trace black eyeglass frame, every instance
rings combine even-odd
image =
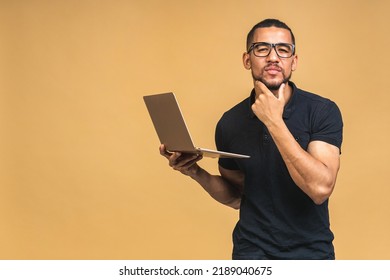
[[[291,58],[295,53],[295,46],[294,44],[286,43],[277,43],[259,42],[256,42],[252,43],[247,52],[249,54],[257,45],[261,44],[271,46],[267,55],[260,56],[255,54],[255,52],[252,53],[257,57],[267,57],[271,53],[272,49],[275,49],[276,54],[281,58]],[[280,55],[277,50],[276,46],[287,46],[291,47],[292,51],[291,55],[287,57],[283,56],[280,56]]]

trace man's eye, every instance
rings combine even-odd
[[[280,45],[278,46],[277,47],[277,51],[281,53],[288,53],[292,52],[292,50],[290,46],[286,45]]]
[[[287,53],[291,51],[287,48],[278,48],[278,52],[280,52]]]
[[[264,46],[258,46],[255,48],[257,52],[268,52],[269,48],[268,48]]]

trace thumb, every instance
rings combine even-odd
[[[285,94],[286,83],[284,83],[279,87],[278,94],[278,99],[282,101],[286,100],[285,99],[284,93]]]

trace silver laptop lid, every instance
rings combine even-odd
[[[166,93],[144,96],[144,100],[158,136],[161,143],[165,144],[168,151],[184,151],[193,152],[195,148],[191,137],[174,94],[171,92]]]

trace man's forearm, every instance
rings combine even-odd
[[[223,204],[235,209],[239,209],[241,200],[241,193],[239,189],[221,176],[217,175],[212,175],[205,170],[198,166],[197,171],[191,175],[191,178],[198,182],[209,195],[217,201]]]
[[[298,187],[300,187],[316,204],[320,204],[326,200],[331,194],[335,182],[335,178],[325,164],[314,157],[308,152],[303,149],[297,142],[284,123],[284,121],[269,127],[268,128],[271,135],[285,163],[292,178]]]

